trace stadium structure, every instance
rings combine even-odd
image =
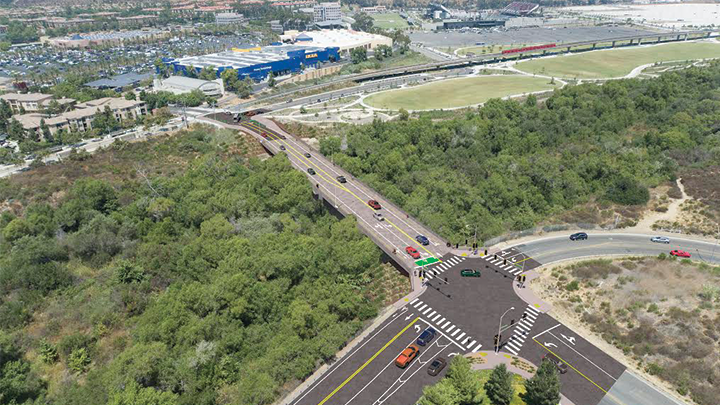
[[[523,17],[528,16],[538,11],[540,7],[539,4],[524,2],[513,2],[501,10],[501,14],[509,16]]]
[[[529,17],[539,15],[540,8],[539,4],[526,2],[513,2],[502,9],[488,12],[484,11],[477,13],[470,13],[449,9],[442,5],[435,3],[430,3],[426,13],[435,19],[442,18],[442,28],[446,30],[453,30],[469,28],[480,28],[478,29],[507,26],[505,27],[513,27],[539,25],[541,19]]]
[[[340,60],[338,47],[325,47],[294,45],[272,45],[272,46],[243,49],[234,48],[228,51],[199,56],[185,57],[177,59],[167,58],[163,60],[170,68],[174,74],[189,75],[192,68],[196,73],[207,67],[213,68],[218,76],[227,69],[235,69],[240,79],[250,78],[256,81],[261,81],[267,78],[271,74],[278,76],[299,72],[308,67],[316,67],[321,64]]]

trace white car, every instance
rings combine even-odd
[[[384,216],[380,213],[376,212],[374,213],[373,214],[374,218],[379,221],[384,221]]]
[[[670,240],[668,237],[660,236],[655,236],[651,238],[651,242],[660,243],[670,244]]]

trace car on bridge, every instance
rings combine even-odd
[[[336,178],[339,183],[347,183],[347,179],[344,176],[340,175],[342,176],[337,176],[337,178]]]
[[[407,246],[405,249],[406,253],[410,255],[413,259],[418,259],[421,257],[419,252],[414,248],[410,246]]]
[[[422,235],[417,235],[415,238],[418,243],[425,246],[429,245],[430,241],[429,240],[426,236]]]
[[[313,170],[315,169],[309,168],[307,169],[307,173],[309,173],[310,175],[314,175],[317,173]]]
[[[437,333],[437,332],[434,328],[430,327],[426,328],[417,339],[416,343],[421,346],[424,346],[431,342],[434,338]]]
[[[384,221],[384,216],[380,213],[374,212],[376,213],[373,213],[374,218],[379,221]]]
[[[420,350],[418,346],[414,344],[411,344],[397,357],[395,362],[396,366],[401,367],[399,368],[404,368],[419,354]]]
[[[307,158],[311,158],[311,154],[310,153],[306,153],[303,155]]]
[[[372,208],[376,210],[380,210],[382,208],[379,202],[375,200],[369,200],[368,203],[368,205]]]
[[[436,358],[430,365],[428,368],[428,374],[432,376],[436,376],[444,369],[447,364],[446,360],[442,358]]]
[[[571,235],[570,234],[570,239],[571,241],[580,240],[587,240],[588,238],[588,234],[584,232],[579,232]]]
[[[668,237],[660,236],[655,236],[651,238],[651,242],[658,243],[663,243],[668,244],[670,243],[670,239]]]
[[[284,145],[280,145],[279,149],[283,151],[287,150],[286,149]]]
[[[481,272],[478,270],[467,269],[463,269],[460,273],[461,277],[481,277]]]
[[[691,256],[692,255],[688,252],[683,250],[672,250],[671,252],[670,250],[670,255],[673,256],[686,258],[690,258]]]

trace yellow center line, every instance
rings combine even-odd
[[[367,202],[345,187],[341,185],[338,180],[324,170],[312,161],[307,158],[300,152],[291,145],[285,142],[271,130],[268,128],[263,128],[251,122],[244,124],[255,130],[264,132],[273,137],[273,139],[292,149],[296,153],[292,154],[300,159],[304,159],[308,163],[316,167],[318,170],[323,172],[330,180],[325,180],[334,185],[337,183],[339,187],[353,196],[364,204],[367,204]],[[392,222],[386,218],[386,221],[392,226],[415,243],[417,241]],[[422,245],[418,244],[419,247],[428,253],[432,257],[436,256]],[[442,259],[436,257],[441,263]]]
[[[543,348],[549,352],[554,355],[564,363],[566,364],[583,377],[594,385],[605,393],[607,394],[607,391],[601,387],[596,383],[585,375],[559,356],[544,345],[539,342],[534,338],[531,339],[534,341]]]
[[[377,352],[360,367],[318,404],[318,405],[322,405],[326,402],[348,383],[388,347],[404,333],[415,323],[421,318],[417,317],[405,327],[389,341]]]

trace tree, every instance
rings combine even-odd
[[[374,49],[374,56],[378,61],[382,61],[384,59],[392,56],[392,49],[390,46],[384,45],[380,45]]]
[[[374,22],[373,18],[366,13],[362,12],[354,15],[353,17],[355,21],[351,26],[353,30],[360,31],[370,32],[373,28]]]
[[[240,81],[239,79],[237,70],[233,69],[226,69],[222,71],[220,76],[223,81],[225,89],[233,92],[237,90]]]
[[[358,64],[367,61],[367,52],[365,48],[359,47],[351,50],[351,60],[353,64]]]
[[[271,74],[269,79],[268,82],[268,86],[272,88],[276,86],[276,82],[275,75],[273,74]]]
[[[216,70],[214,66],[205,66],[201,71],[198,76],[199,79],[211,81],[217,79],[217,75]]]
[[[238,82],[236,92],[239,98],[245,98],[249,97],[252,93],[252,89],[253,81],[248,77],[247,77],[243,80]]]
[[[453,385],[446,378],[436,384],[428,386],[423,389],[423,393],[417,404],[420,405],[454,405],[458,404],[458,393]]]
[[[492,405],[510,405],[514,395],[514,388],[512,384],[513,374],[508,371],[506,365],[503,363],[494,368],[487,382],[485,383],[484,388],[489,399]]]
[[[127,100],[136,100],[137,97],[136,96],[134,92],[130,91],[129,91],[125,93],[124,98]]]
[[[44,119],[41,119],[40,124],[40,128],[42,135],[43,139],[47,142],[52,142],[53,138],[49,128],[46,123]]]
[[[534,376],[525,381],[526,392],[520,395],[527,405],[557,405],[560,400],[560,385],[559,378],[557,374],[556,366],[550,361],[543,361]]]
[[[607,198],[614,202],[625,205],[638,205],[648,203],[650,196],[648,189],[642,185],[635,179],[628,176],[622,176],[614,181],[607,193]]]
[[[130,381],[123,389],[113,392],[109,397],[108,405],[175,405],[179,403],[178,396],[171,392],[160,391],[150,387],[141,387],[136,381]]]
[[[20,122],[13,118],[12,118],[9,123],[7,130],[9,138],[18,141],[24,140],[26,136],[26,132],[24,128]]]
[[[481,393],[482,385],[476,371],[472,371],[470,360],[463,356],[454,356],[451,362],[447,374],[447,378],[455,388],[458,394],[458,405],[474,405],[483,403],[483,398]]]
[[[9,242],[13,242],[23,237],[31,234],[31,230],[30,226],[25,219],[19,218],[15,218],[8,224],[5,227],[2,231],[3,238]]]

